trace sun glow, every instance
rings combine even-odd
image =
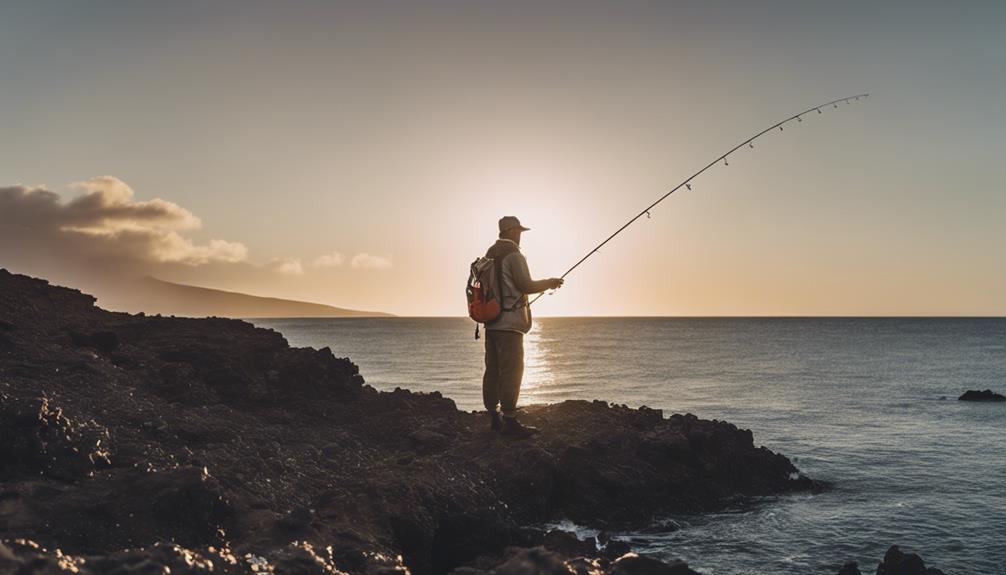
[[[543,402],[548,389],[554,381],[554,376],[541,343],[541,323],[536,323],[524,339],[525,359],[525,369],[520,403],[525,405]]]

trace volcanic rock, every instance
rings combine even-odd
[[[1006,401],[1006,396],[994,392],[989,389],[983,391],[973,390],[968,390],[957,399],[963,401],[976,401],[997,402]]]
[[[884,559],[878,566],[876,575],[944,575],[943,571],[933,568],[926,568],[922,559],[916,554],[906,554],[901,551],[897,545],[893,545],[886,553]]]
[[[858,567],[858,563],[854,561],[846,562],[838,572],[837,575],[862,575],[862,574]]]
[[[649,557],[643,556],[633,553],[629,553],[619,558],[613,563],[611,571],[612,575],[700,575],[689,568],[687,564],[678,560],[668,564]]]
[[[754,444],[751,432],[726,423],[594,401],[573,401],[527,408],[523,419],[542,430],[534,439],[514,442],[489,431],[484,414],[465,413],[439,393],[380,392],[365,384],[355,365],[326,349],[291,348],[279,333],[236,320],[173,318],[107,312],[96,307],[92,296],[0,270],[0,456],[5,463],[0,473],[0,560],[40,573],[52,565],[73,563],[79,572],[164,572],[205,572],[204,562],[212,562],[216,573],[263,571],[306,573],[412,571],[419,574],[445,573],[485,558],[497,558],[510,569],[559,569],[539,545],[557,545],[562,536],[529,536],[526,527],[565,518],[596,529],[641,529],[672,513],[718,509],[744,497],[810,490],[819,485],[800,474],[786,457]],[[602,571],[617,568],[598,552],[578,566],[596,563]],[[562,544],[569,553],[587,553],[591,547],[566,539]],[[525,550],[519,559],[505,554],[513,545]],[[628,574],[634,562],[627,560],[618,567]]]
[[[580,556],[592,557],[597,555],[598,551],[596,540],[592,537],[586,540],[579,539],[575,533],[570,532],[557,529],[553,529],[546,533],[543,540],[543,545],[547,550],[555,552],[568,557],[582,557]]]
[[[510,558],[493,570],[493,575],[572,575],[573,571],[559,555],[548,551],[542,547],[517,550]]]

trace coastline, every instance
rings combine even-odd
[[[445,573],[457,569],[501,572],[512,561],[595,572],[632,571],[632,560],[618,561],[629,550],[618,542],[591,543],[537,529],[543,522],[566,518],[596,528],[646,527],[667,513],[718,510],[738,498],[819,489],[825,485],[804,476],[782,455],[754,446],[751,432],[723,422],[585,400],[528,408],[527,418],[544,429],[539,439],[508,443],[485,430],[484,414],[465,413],[438,393],[380,392],[367,385],[354,364],[325,349],[290,348],[282,335],[237,320],[170,318],[105,312],[82,293],[0,270],[0,396],[0,429],[6,435],[3,511],[7,561],[67,561],[81,568],[139,560],[205,570],[206,560],[241,573],[265,564],[280,572],[384,572]]]

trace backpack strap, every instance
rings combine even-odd
[[[497,289],[498,293],[496,294],[500,302],[501,311],[512,311],[518,308],[525,298],[520,297],[521,293],[516,295],[518,301],[511,307],[505,307],[504,303],[505,299],[505,283],[503,273],[503,260],[510,255],[519,251],[518,247],[508,242],[503,242],[502,245],[498,243],[491,247],[489,253],[493,258],[494,269],[496,276]]]
[[[510,254],[508,253],[494,257],[494,262],[497,296],[499,299],[501,311],[511,311],[505,307],[505,296],[504,291],[505,283],[503,275],[503,260]]]

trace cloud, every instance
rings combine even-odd
[[[120,309],[137,309],[143,295],[134,281],[145,276],[181,283],[235,291],[322,301],[332,296],[335,285],[344,290],[358,289],[356,281],[347,281],[352,274],[366,275],[370,270],[391,267],[391,259],[360,252],[353,257],[333,250],[314,258],[303,259],[296,254],[281,258],[256,260],[243,243],[226,239],[208,239],[194,234],[203,224],[193,212],[178,204],[161,199],[139,199],[132,188],[117,177],[105,176],[73,184],[70,193],[57,193],[46,188],[20,185],[0,187],[0,266],[14,272],[43,277],[55,283],[82,289],[99,297],[99,305]]]
[[[343,254],[336,252],[331,253],[322,255],[316,258],[311,264],[315,267],[338,267],[342,265],[344,261]]]
[[[213,262],[235,263],[247,260],[248,253],[244,244],[217,239],[201,245],[182,235],[181,231],[198,229],[202,223],[195,215],[178,205],[164,200],[136,201],[133,190],[120,179],[110,176],[102,176],[71,185],[84,193],[66,202],[57,194],[44,188],[20,186],[0,187],[0,239],[21,247],[23,254],[46,250],[66,259],[81,258],[107,260],[112,263],[175,263],[198,266]]]
[[[384,257],[371,255],[367,253],[357,253],[352,259],[350,265],[354,268],[363,268],[384,269],[389,268],[393,265],[390,259]]]
[[[201,225],[200,220],[190,212],[176,204],[159,199],[141,202],[134,200],[134,191],[122,181],[112,176],[103,176],[72,184],[71,188],[83,190],[84,194],[72,200],[63,206],[65,214],[72,220],[67,226],[82,229],[91,229],[100,232],[147,227],[178,230],[183,229],[198,229]]]
[[[274,262],[273,265],[274,269],[279,273],[286,275],[304,275],[304,269],[299,259],[284,259]]]

